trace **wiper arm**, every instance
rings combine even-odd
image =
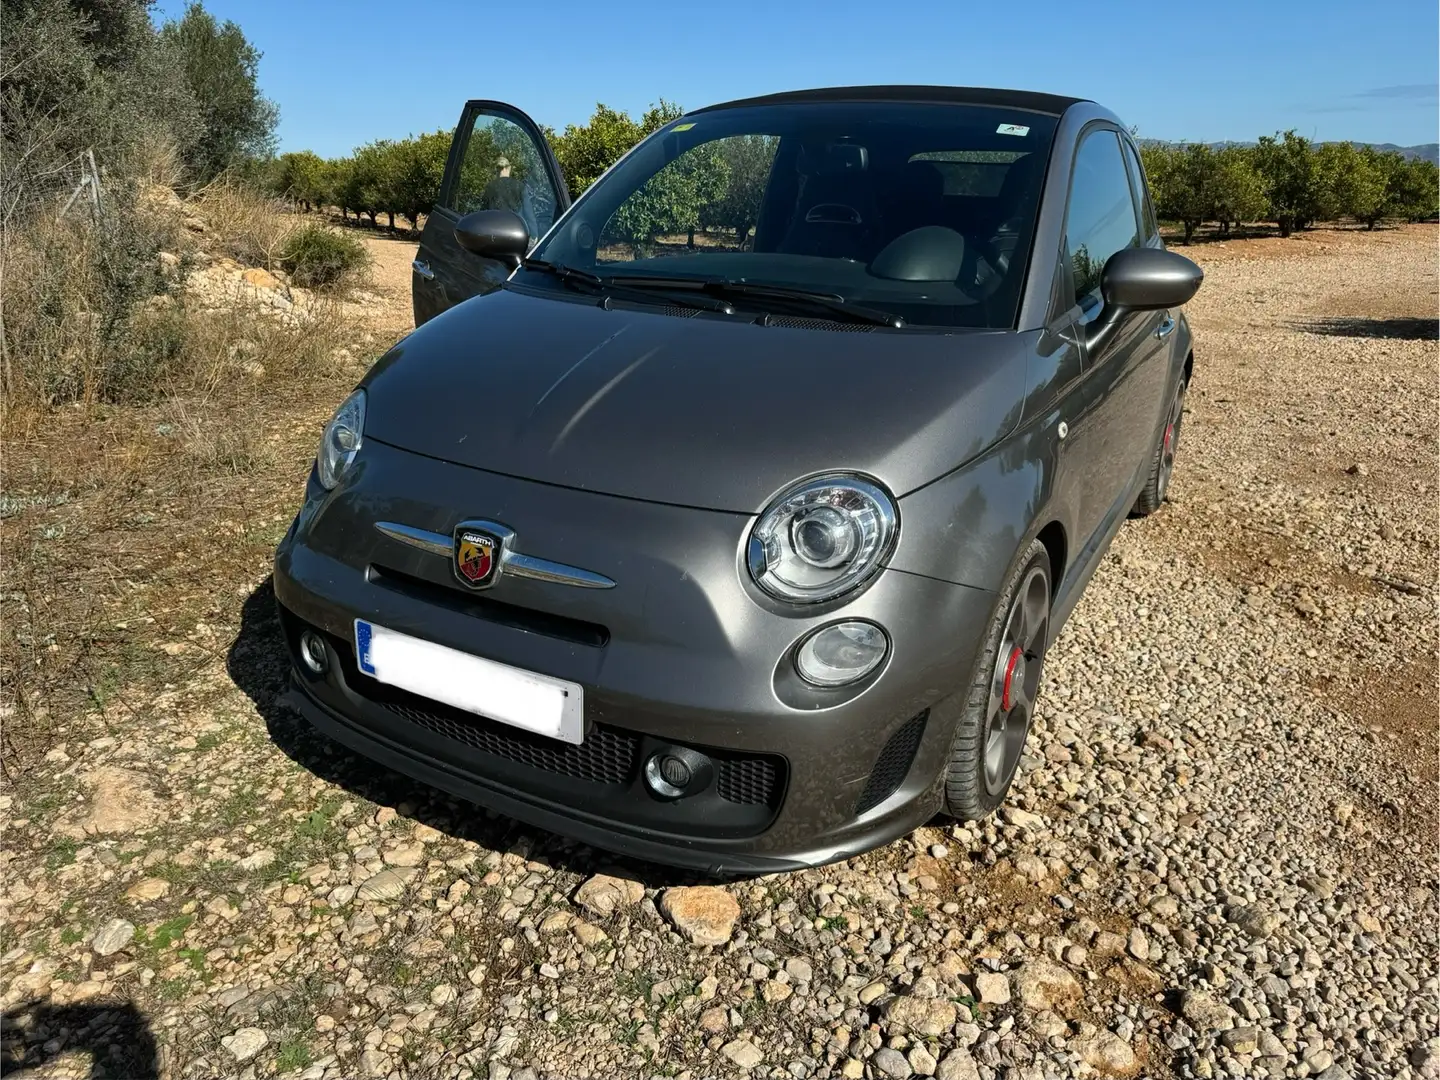
[[[572,268],[545,260],[527,257],[522,259],[520,264],[523,269],[549,274],[556,277],[570,287],[594,293],[619,296],[645,303],[654,303],[659,298],[654,293],[585,271]],[[733,314],[734,308],[724,301],[706,296],[665,297],[676,306]]]
[[[875,308],[854,304],[838,294],[786,286],[712,278],[663,277],[647,275],[615,275],[612,280],[638,288],[675,289],[691,289],[719,295],[741,296],[780,301],[811,308],[818,308],[841,320],[900,328],[905,325],[904,317]]]

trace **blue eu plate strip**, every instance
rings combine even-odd
[[[357,619],[355,623],[355,631],[356,649],[359,669],[364,673],[374,677],[376,672],[371,659],[371,646],[372,628],[370,623]]]

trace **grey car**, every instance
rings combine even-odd
[[[938,813],[971,820],[995,810],[1013,781],[1034,715],[1047,650],[1123,521],[1163,505],[1194,357],[1182,306],[1201,284],[1200,269],[1162,245],[1135,145],[1117,117],[1090,101],[1010,90],[889,86],[790,92],[694,110],[647,137],[570,205],[557,164],[532,120],[499,102],[468,104],[415,263],[416,330],[381,357],[327,425],[298,515],[276,552],[274,585],[293,662],[292,701],[314,725],[365,756],[511,817],[621,853],[719,874],[768,872],[838,860],[901,836]]]

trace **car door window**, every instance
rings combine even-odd
[[[1066,222],[1067,254],[1072,272],[1075,301],[1088,316],[1101,307],[1100,276],[1106,262],[1116,251],[1140,245],[1137,220],[1130,182],[1116,133],[1106,128],[1086,135],[1077,152],[1072,175]]]
[[[1148,244],[1158,237],[1158,227],[1145,178],[1143,167],[1133,146],[1127,141],[1122,140],[1125,156],[1130,167],[1140,210],[1140,218],[1144,241]]]
[[[506,117],[481,112],[476,114],[470,129],[466,134],[455,182],[446,194],[446,205],[460,215],[487,209],[512,210],[524,219],[532,238],[537,238],[549,229],[556,215],[556,193],[536,142],[529,132]]]

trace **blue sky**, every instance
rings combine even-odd
[[[1033,89],[1095,98],[1138,127],[1142,137],[1201,140],[1245,139],[1291,127],[1312,138],[1412,144],[1437,141],[1437,5],[1435,0],[1225,0],[1178,9],[1164,3],[930,0],[725,0],[721,2],[469,2],[437,0],[400,4],[375,0],[205,0],[213,14],[236,21],[264,55],[259,72],[263,91],[279,104],[281,150],[311,149],[330,157],[375,138],[453,127],[465,98],[504,99],[556,128],[586,119],[597,101],[637,114],[661,96],[688,107],[789,88],[870,83],[932,83]],[[182,13],[185,0],[159,0],[157,19]]]

